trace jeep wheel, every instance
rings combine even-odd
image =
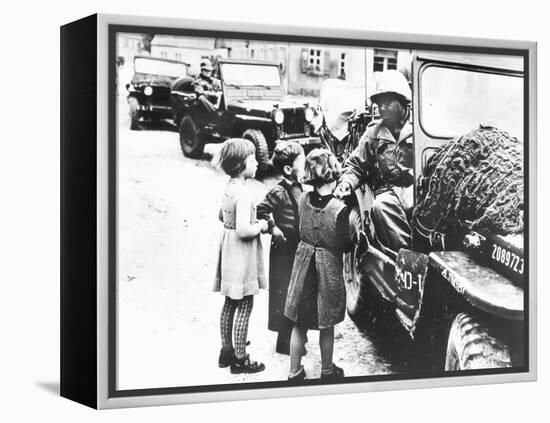
[[[471,316],[465,313],[459,313],[454,320],[449,333],[445,364],[445,371],[451,371],[473,369],[502,368],[512,366],[510,354],[508,347],[498,340],[489,335],[488,331]]]
[[[130,123],[130,129],[133,130],[138,130],[140,129],[139,120],[139,109],[138,111],[139,104],[138,100],[134,97],[129,97],[128,100],[129,111]]]
[[[242,138],[252,141],[254,143],[256,150],[256,159],[258,163],[258,170],[257,174],[260,174],[266,171],[269,167],[269,152],[267,143],[266,139],[264,135],[260,130],[256,129],[248,129],[242,134]]]
[[[365,252],[359,241],[362,230],[361,214],[359,208],[356,206],[352,208],[349,216],[350,230],[351,237],[354,243],[353,251],[344,255],[344,279],[346,286],[346,306],[348,314],[356,323],[367,324],[372,323],[376,315],[376,305],[373,300],[372,289],[368,287],[368,282],[365,278],[360,269],[360,263],[361,257]]]
[[[183,154],[187,157],[193,158],[197,158],[201,157],[204,151],[204,144],[200,138],[198,132],[197,126],[193,120],[190,116],[184,116],[179,126],[180,143]]]

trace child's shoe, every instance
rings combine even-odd
[[[233,363],[235,359],[233,350],[228,351],[223,349],[220,350],[219,361],[218,359],[218,364],[220,368],[225,368],[229,366]]]
[[[248,354],[241,359],[235,357],[230,369],[232,374],[249,373],[257,373],[265,370],[265,366],[263,363],[254,361],[250,359]]]
[[[332,369],[330,373],[321,373],[321,375],[320,379],[325,381],[332,380],[344,377],[344,370],[333,363],[332,364]]]
[[[302,366],[300,370],[297,374],[288,376],[288,381],[291,382],[295,382],[300,381],[306,379],[306,375],[304,367]]]

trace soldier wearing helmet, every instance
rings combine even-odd
[[[342,176],[334,194],[340,198],[350,194],[363,183],[368,184],[375,194],[372,210],[372,218],[378,238],[383,245],[397,252],[401,248],[409,248],[411,243],[410,214],[412,210],[413,182],[413,146],[410,103],[411,103],[411,91],[408,83],[403,74],[396,70],[389,70],[381,73],[376,85],[376,91],[370,98],[378,107],[381,119],[370,124],[361,138],[357,147],[345,162]]]
[[[193,83],[194,89],[198,96],[198,100],[202,103],[207,111],[213,113],[217,112],[221,91],[221,84],[216,78],[212,77],[213,66],[210,60],[206,58],[203,58],[200,63],[200,73]]]

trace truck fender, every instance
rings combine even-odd
[[[524,308],[524,292],[522,288],[492,269],[473,260],[467,253],[460,251],[439,251],[430,253],[430,266],[448,282],[458,294],[476,308],[498,317],[516,320],[523,320]]]

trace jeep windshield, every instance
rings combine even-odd
[[[185,63],[181,63],[147,58],[136,58],[134,62],[134,67],[135,73],[141,73],[145,74],[166,76],[175,78],[182,77],[187,75],[187,67]]]
[[[280,78],[279,67],[272,65],[255,65],[247,64],[223,63],[221,66],[221,72],[224,83],[231,86],[257,86],[267,88],[276,87],[280,87],[281,83]]]
[[[433,65],[426,68],[421,74],[419,87],[420,97],[420,122],[425,131],[434,137],[447,138],[458,136],[482,125],[493,126],[506,131],[518,139],[523,139],[523,119],[524,115],[523,104],[523,78],[516,75],[446,67]]]

